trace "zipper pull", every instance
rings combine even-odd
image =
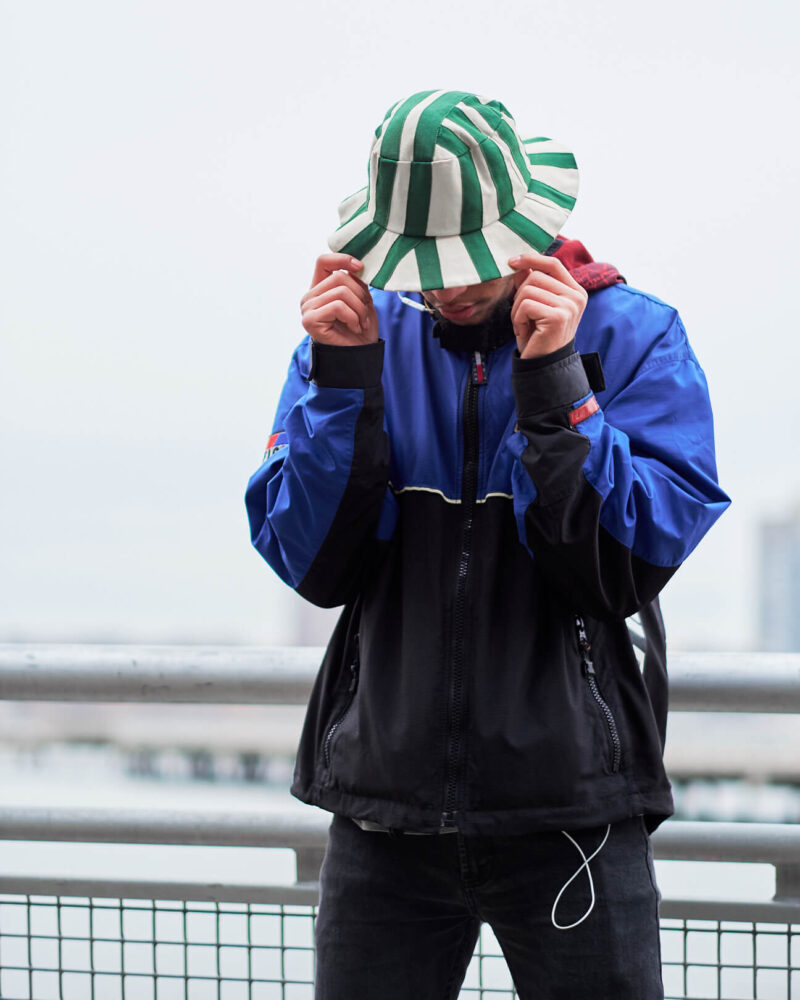
[[[578,639],[578,644],[580,651],[585,673],[591,676],[595,676],[595,669],[590,655],[591,651],[591,645],[589,641],[584,622],[582,617],[575,615],[575,623]]]
[[[359,658],[359,633],[357,633],[354,638],[354,656],[350,666],[351,677],[348,689],[348,693],[352,693],[356,688],[358,676]]]
[[[473,355],[472,378],[473,383],[477,385],[485,385],[488,381],[488,374],[485,357],[479,350],[475,350]]]
[[[579,616],[576,615],[574,620],[578,637],[578,643],[582,652],[589,653],[591,648],[583,619]]]

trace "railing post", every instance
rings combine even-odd
[[[320,869],[325,852],[325,848],[315,847],[299,847],[295,849],[297,873],[297,882],[301,883],[314,882],[318,881]]]
[[[776,901],[793,900],[800,900],[800,864],[779,864],[776,865],[776,889],[774,898]]]

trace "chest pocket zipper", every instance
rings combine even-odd
[[[350,679],[345,703],[340,713],[330,727],[326,735],[323,745],[323,753],[326,769],[331,767],[331,745],[334,737],[341,726],[352,705],[358,684],[359,666],[359,636],[357,632],[354,639],[354,654],[349,668],[350,674]]]
[[[591,656],[591,644],[589,643],[584,621],[580,616],[576,615],[575,622],[584,675],[587,681],[591,695],[604,716],[612,747],[612,772],[616,773],[620,771],[622,752],[622,746],[618,728],[610,707],[603,697],[598,686],[595,668]]]

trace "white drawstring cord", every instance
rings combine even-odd
[[[433,312],[427,304],[420,303],[403,295],[399,292],[396,293],[399,299],[405,304],[412,307],[417,310],[427,312],[433,314]]]
[[[593,853],[587,858],[580,846],[570,834],[564,830],[560,831],[575,847],[582,859],[581,865],[561,888],[554,902],[551,912],[551,922],[556,929],[563,930],[573,929],[586,920],[594,908],[596,899],[593,879],[589,864],[600,852],[605,845],[610,834],[611,824],[609,824],[601,843]],[[585,867],[590,887],[591,901],[589,907],[580,919],[569,925],[560,925],[556,919],[556,911],[562,896],[571,883],[575,880]]]

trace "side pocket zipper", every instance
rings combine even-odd
[[[591,656],[591,644],[589,643],[584,621],[580,616],[576,615],[575,622],[584,675],[586,679],[593,698],[604,715],[613,750],[612,761],[612,772],[617,773],[620,769],[621,764],[622,748],[619,732],[611,709],[603,697],[597,683],[596,673]]]
[[[357,632],[354,638],[354,654],[349,668],[351,676],[347,691],[347,699],[340,713],[330,727],[326,735],[323,745],[323,752],[326,768],[331,768],[331,746],[333,738],[343,722],[353,702],[358,682],[359,660],[359,636]]]

